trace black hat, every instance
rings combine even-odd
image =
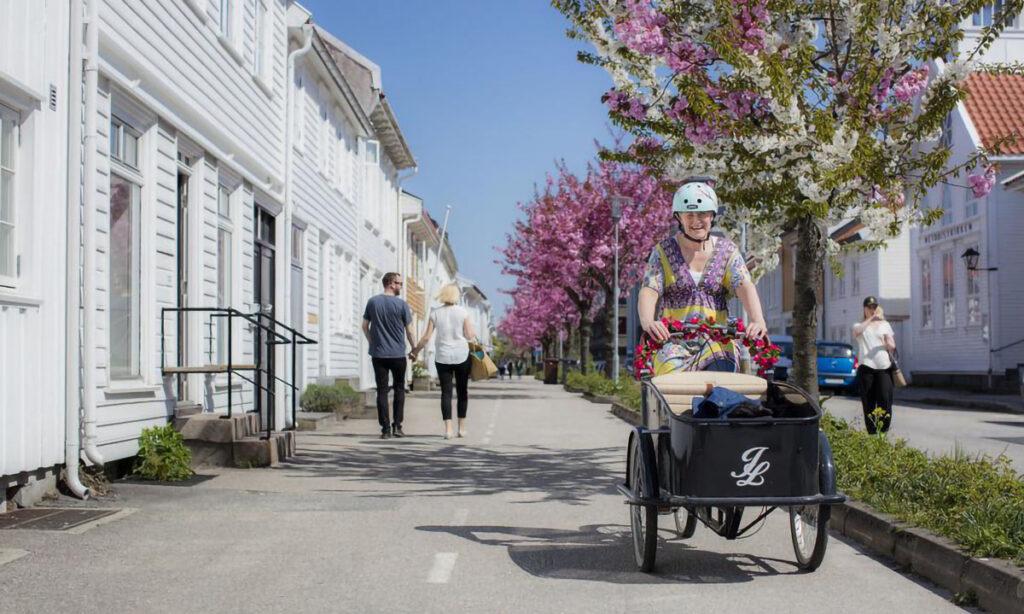
[[[878,302],[875,296],[869,296],[864,299],[863,304],[864,307],[878,307]]]

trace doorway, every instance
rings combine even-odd
[[[260,323],[274,331],[275,308],[273,303],[276,290],[275,277],[275,216],[256,205],[254,214],[255,226],[254,257],[254,299],[258,311],[265,316],[258,319]],[[255,396],[256,411],[260,416],[263,429],[273,429],[274,404],[275,388],[273,375],[275,371],[274,358],[274,346],[268,341],[274,333],[256,328],[254,340],[254,355],[259,369],[255,374],[255,381],[259,384]]]

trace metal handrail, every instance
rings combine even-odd
[[[264,386],[257,381],[259,377],[250,378],[235,370],[233,360],[233,327],[231,323],[234,318],[240,318],[255,327],[255,343],[257,347],[264,343],[268,346],[281,345],[291,345],[292,349],[291,382],[274,374],[273,353],[271,353],[268,365],[264,366],[261,359],[262,351],[254,352],[255,372],[266,376],[272,380],[280,382],[291,389],[292,430],[297,428],[296,412],[297,408],[297,364],[296,346],[301,345],[317,344],[318,342],[262,312],[246,313],[233,308],[189,307],[162,307],[161,312],[161,371],[166,367],[166,333],[165,326],[167,313],[210,313],[211,324],[210,347],[211,361],[213,354],[213,343],[212,324],[213,318],[228,318],[227,342],[228,346],[227,357],[227,417],[231,418],[233,411],[233,391],[232,378],[237,375],[258,389],[269,394],[273,390],[268,386]],[[266,438],[270,438],[275,422],[273,412],[267,411]],[[278,332],[278,328],[291,333],[290,337]],[[269,319],[270,323],[264,323],[263,318]],[[264,341],[264,332],[268,337]]]

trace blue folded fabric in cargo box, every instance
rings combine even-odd
[[[694,418],[714,419],[767,417],[772,415],[771,411],[764,407],[759,400],[755,400],[723,387],[714,387],[706,397],[702,396],[694,397],[692,401],[692,410]]]

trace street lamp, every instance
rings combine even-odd
[[[961,256],[965,264],[968,271],[997,271],[998,267],[982,268],[978,268],[978,265],[980,254],[977,250],[972,247],[966,250]]]
[[[619,297],[620,293],[619,282],[619,229],[623,208],[632,204],[632,198],[616,194],[611,197],[611,215],[614,225],[614,252],[613,317],[612,345],[613,355],[613,382],[618,384],[620,368],[619,361]]]

